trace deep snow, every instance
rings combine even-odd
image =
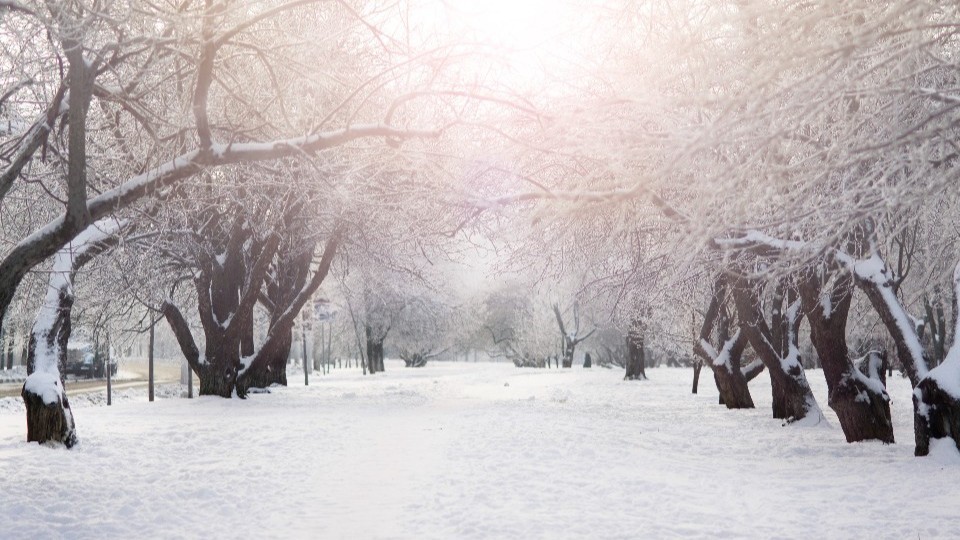
[[[769,417],[769,381],[763,374],[750,385],[758,410],[729,411],[719,405],[709,372],[704,370],[700,395],[690,395],[691,370],[649,369],[650,381],[624,382],[621,370],[522,370],[506,364],[431,364],[421,369],[404,369],[400,363],[388,362],[386,373],[365,378],[354,370],[312,375],[310,387],[302,387],[302,375],[290,373],[291,387],[243,400],[179,399],[174,387],[155,403],[147,403],[143,391],[122,393],[113,407],[102,406],[96,397],[72,398],[81,444],[70,452],[26,443],[22,406],[13,398],[0,403],[0,534],[3,538],[260,537],[369,538],[735,538],[950,538],[960,527],[956,507],[960,470],[956,451],[935,448],[930,458],[913,458],[909,381],[896,377],[890,383],[898,445],[847,444],[826,401],[822,372],[807,373],[831,426],[785,427]]]

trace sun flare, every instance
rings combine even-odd
[[[482,2],[453,2],[440,0],[425,10],[424,23],[420,26],[426,35],[440,36],[485,48],[500,60],[502,71],[497,73],[499,80],[513,84],[529,84],[542,79],[545,72],[555,71],[560,64],[579,61],[586,50],[583,11],[569,1],[531,0],[490,0]]]

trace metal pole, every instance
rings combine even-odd
[[[331,372],[330,371],[330,364],[332,360],[332,336],[333,332],[332,323],[332,319],[329,324],[328,336],[328,340],[326,346],[327,369],[327,373]]]
[[[188,364],[188,384],[187,382],[188,390],[188,398],[191,399],[193,398],[193,373],[192,369]]]
[[[306,325],[305,320],[301,327],[302,348],[303,354],[303,367],[305,387],[309,385],[308,363],[307,356],[306,331]]]
[[[153,402],[155,398],[154,380],[154,355],[155,333],[155,328],[156,320],[151,325],[149,335],[148,366],[148,378],[149,402]]]
[[[107,404],[108,406],[112,405],[112,394],[111,373],[110,364],[109,343],[109,339],[108,337],[107,356],[106,361],[105,361],[107,377]]]

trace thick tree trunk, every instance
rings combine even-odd
[[[729,409],[755,408],[749,388],[747,380],[739,366],[742,353],[747,341],[738,334],[733,338],[734,344],[727,348],[730,357],[728,365],[715,365],[712,370],[719,395],[719,403],[724,405]]]
[[[267,388],[273,385],[287,386],[286,366],[289,358],[293,343],[293,331],[289,330],[284,338],[278,339],[272,349],[263,353],[267,355],[266,361],[257,365],[252,365],[238,381],[238,393],[244,393],[251,388]]]
[[[27,376],[21,394],[25,404],[28,433],[28,441],[61,443],[69,448],[76,444],[77,438],[73,417],[65,390],[63,376],[66,361],[67,347],[71,332],[71,317],[74,298],[72,290],[74,276],[81,267],[113,244],[115,239],[110,236],[119,231],[122,224],[114,220],[102,220],[91,226],[72,239],[68,246],[57,253],[49,279],[47,293],[30,334],[27,358]]]
[[[569,339],[568,337],[564,337],[564,345],[562,361],[562,368],[572,368],[574,353],[575,355],[575,348],[576,346],[573,340]]]
[[[626,342],[628,354],[626,369],[624,380],[646,380],[645,369],[645,360],[644,337],[641,330],[633,327],[626,337]]]
[[[755,408],[745,376],[741,370],[740,361],[747,342],[740,330],[732,336],[729,335],[729,320],[726,313],[727,289],[726,279],[721,276],[714,285],[714,291],[702,325],[698,341],[695,345],[694,351],[712,371],[719,394],[719,403],[730,409]],[[719,349],[715,349],[710,342],[715,328],[720,345]]]
[[[925,377],[916,388],[913,395],[915,436],[916,441],[915,456],[925,456],[929,454],[931,441],[937,439],[949,439],[960,450],[960,397],[945,390],[934,377]]]
[[[207,328],[207,340],[205,356],[202,361],[188,324],[178,308],[169,302],[163,305],[163,313],[171,328],[191,369],[200,378],[199,395],[210,395],[231,398],[236,387],[237,371],[239,364],[239,342],[235,341],[227,344],[224,335],[213,335],[213,328]]]
[[[208,395],[231,398],[236,388],[237,376],[239,364],[238,343],[227,343],[222,340],[217,344],[221,347],[212,347],[208,345],[206,349],[206,362],[198,372],[199,383],[199,396]]]
[[[384,367],[383,348],[383,340],[376,335],[372,327],[368,325],[366,327],[366,343],[367,365],[368,372],[372,374],[385,371]]]
[[[62,288],[55,292],[56,298],[52,304],[50,300],[54,294],[47,294],[48,301],[41,310],[30,338],[27,363],[28,376],[21,393],[26,408],[27,442],[58,443],[70,448],[76,444],[77,438],[74,420],[64,386],[62,374],[65,366],[67,345],[71,331],[70,312],[74,303],[69,284],[64,282]]]
[[[828,404],[836,412],[847,441],[879,440],[886,443],[894,443],[894,437],[888,396],[880,379],[867,376],[860,372],[850,358],[846,340],[846,326],[853,290],[852,278],[846,274],[834,277],[832,290],[824,290],[824,286],[816,276],[811,276],[802,286],[802,302],[811,330],[811,339],[819,357],[827,383],[829,395]]]
[[[42,396],[29,390],[25,384],[21,394],[26,407],[27,431],[27,442],[49,443],[53,442],[62,444],[67,448],[71,448],[77,443],[77,439],[73,417],[65,392],[52,401],[48,401]]]
[[[774,390],[774,402],[773,413],[774,417],[793,422],[809,418],[818,423],[822,418],[822,413],[812,393],[800,360],[799,352],[794,345],[795,339],[788,339],[789,344],[785,355],[773,345],[778,341],[767,324],[760,309],[760,285],[741,279],[735,285],[733,295],[740,323],[740,331],[746,338],[770,374]],[[797,301],[792,309],[800,309]]]

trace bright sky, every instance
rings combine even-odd
[[[421,30],[425,35],[448,40],[461,40],[466,43],[478,43],[488,47],[490,51],[502,59],[502,70],[494,75],[500,79],[507,78],[512,86],[528,87],[543,83],[543,72],[552,72],[560,68],[562,64],[584,60],[588,49],[589,8],[580,0],[434,0],[418,10]]]

